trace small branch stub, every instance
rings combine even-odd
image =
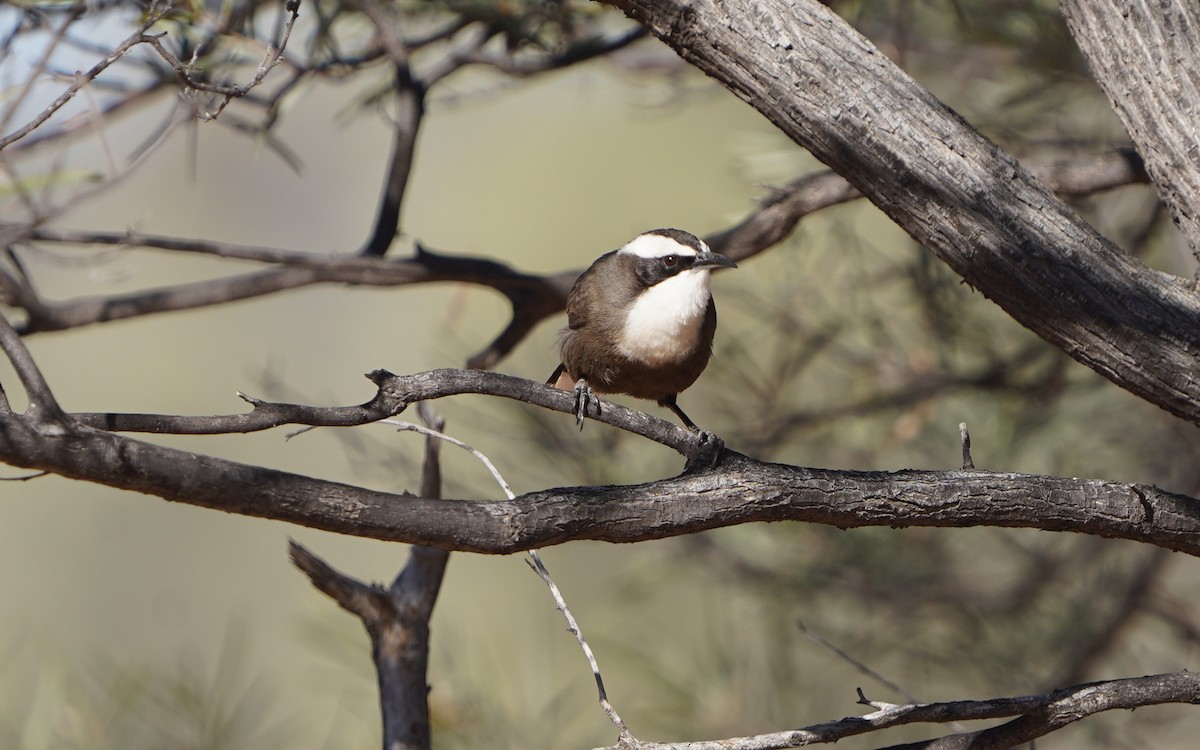
[[[961,447],[962,449],[962,470],[971,470],[975,469],[971,453],[971,441],[966,422],[960,422],[959,427]]]

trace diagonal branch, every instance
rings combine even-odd
[[[639,742],[637,750],[782,750],[815,744],[833,743],[845,738],[914,723],[946,723],[1020,716],[1015,720],[994,728],[970,733],[951,735],[930,741],[894,746],[888,750],[998,750],[1028,742],[1087,716],[1105,711],[1171,703],[1200,703],[1200,674],[1184,671],[1171,673],[1090,683],[1038,695],[987,700],[902,705],[867,703],[879,709],[872,713],[776,733],[709,741],[669,743]],[[618,746],[602,750],[624,750]]]
[[[149,14],[138,30],[124,40],[102,59],[86,71],[77,74],[74,82],[36,116],[22,127],[0,138],[0,151],[33,132],[69,102],[81,90],[88,85],[109,67],[125,56],[136,46],[151,41],[151,37],[146,36],[146,31],[173,8],[169,2]],[[6,115],[5,123],[16,108],[16,101]],[[84,9],[81,5],[78,11],[80,15]]]
[[[891,62],[874,45],[818,0],[767,0],[749,5],[711,0],[607,0],[647,26],[686,59],[751,104],[792,139],[843,176],[904,229],[1021,324],[1123,388],[1187,420],[1200,424],[1200,380],[1192,377],[1200,352],[1200,303],[1189,282],[1149,268],[1106,240],[1019,164]]]
[[[1107,96],[1136,146],[1147,159],[1147,168],[1160,195],[1191,248],[1200,258],[1200,126],[1195,115],[1200,104],[1200,53],[1200,6],[1191,0],[1159,0],[1155,2],[1129,2],[1125,0],[1067,0],[1061,4],[1062,13],[1099,86]]]
[[[4,316],[0,313],[0,348],[12,364],[29,400],[29,410],[26,416],[37,425],[62,422],[65,416],[43,374],[19,335]],[[11,407],[5,395],[1,404],[4,412],[11,413]]]
[[[663,538],[742,523],[793,520],[851,528],[868,526],[931,527],[997,526],[1066,531],[1134,540],[1200,557],[1200,500],[1144,485],[996,472],[928,471],[872,472],[827,470],[761,462],[726,450],[718,467],[640,485],[561,488],[529,493],[508,502],[444,500],[391,494],[159,446],[85,426],[101,417],[87,414],[51,435],[15,415],[0,421],[0,461],[196,505],[354,535],[454,550],[502,554],[586,539],[623,543]],[[488,372],[442,370],[408,376],[376,373],[380,386],[376,400],[396,409],[417,401],[464,393],[496,394],[570,414],[572,395],[537,383]],[[609,404],[600,420],[647,437],[691,456],[708,449],[693,433],[637,411]],[[297,407],[298,417],[314,407]]]
[[[320,283],[342,283],[381,286],[442,282],[472,283],[492,288],[508,297],[513,309],[511,321],[492,342],[468,360],[469,368],[491,368],[508,354],[539,322],[563,310],[567,294],[582,268],[544,276],[520,272],[494,260],[438,253],[418,244],[413,257],[403,259],[326,254],[127,232],[102,232],[5,226],[14,239],[21,236],[31,240],[79,245],[92,244],[148,248],[204,254],[287,266],[283,268],[103,298],[91,298],[58,303],[21,299],[29,318],[20,329],[24,333],[58,330],[155,313],[217,304]],[[713,249],[741,261],[767,250],[788,236],[806,215],[858,198],[862,195],[838,174],[824,172],[801,177],[775,192],[738,223],[705,238]],[[1139,159],[1133,152],[1120,150],[1081,158],[1035,163],[1031,167],[1048,185],[1065,195],[1084,195],[1147,180]]]

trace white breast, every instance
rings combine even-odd
[[[639,295],[627,313],[622,336],[617,349],[626,357],[653,366],[681,361],[693,353],[697,344],[710,298],[709,269],[686,270],[645,290]]]

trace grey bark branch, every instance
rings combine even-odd
[[[1200,556],[1200,501],[1148,486],[1093,480],[979,471],[925,471],[869,472],[824,470],[761,462],[731,451],[724,452],[718,468],[634,486],[558,488],[529,493],[509,502],[445,500],[387,493],[158,446],[86,426],[94,417],[67,418],[67,429],[45,435],[23,414],[0,419],[0,462],[159,496],[165,499],[353,535],[454,550],[504,554],[584,539],[632,543],[750,522],[792,520],[851,528],[867,526],[1016,527],[1075,532],[1133,540]],[[380,393],[375,400],[393,407],[460,393],[489,393],[571,413],[572,395],[540,384],[490,372],[443,370],[409,376],[379,375]],[[694,433],[640,412],[609,404],[600,419],[691,455],[700,450]],[[292,414],[298,420],[330,413],[314,407],[298,407]],[[284,404],[271,420],[288,413]]]
[[[389,587],[364,583],[339,572],[295,541],[290,541],[289,554],[294,564],[307,575],[315,586],[361,620],[370,638],[380,691],[381,714],[383,719],[383,747],[387,750],[430,750],[431,738],[427,677],[430,640],[430,621],[441,587],[449,555],[447,551],[417,545],[412,547],[407,563]],[[430,436],[426,441],[426,451],[422,474],[421,492],[424,497],[441,497],[441,481],[438,441]],[[429,427],[440,431],[445,423],[431,408],[423,408],[421,416]]]
[[[1094,76],[1145,159],[1147,171],[1193,252],[1200,253],[1200,7],[1192,0],[1063,0],[1060,7],[1076,42],[1087,59]]]
[[[1165,703],[1200,703],[1200,675],[1190,672],[1175,672],[1079,685],[1038,695],[982,701],[955,701],[946,703],[876,704],[876,712],[788,731],[749,737],[676,743],[637,743],[637,750],[782,750],[806,745],[834,743],[841,739],[896,726],[926,722],[944,723],[1021,716],[991,730],[956,734],[924,742],[893,746],[887,750],[999,750],[1028,742],[1093,714],[1116,709],[1130,709]],[[616,746],[601,750],[620,750]]]
[[[608,0],[644,24],[685,58],[756,108],[785,133],[839,173],[920,242],[1023,325],[1120,386],[1188,420],[1200,423],[1200,379],[1192,378],[1200,353],[1200,302],[1188,282],[1148,268],[1109,243],[1014,160],[908,76],[826,6],[814,0],[767,0],[749,4],[699,0]]]
[[[499,362],[542,320],[563,310],[567,293],[582,268],[544,276],[522,273],[494,260],[436,253],[418,244],[411,258],[387,258],[314,253],[127,232],[97,232],[39,227],[20,231],[9,226],[10,242],[20,237],[36,241],[140,247],[204,254],[280,265],[286,267],[219,279],[115,296],[49,303],[23,292],[14,298],[29,314],[22,333],[58,330],[156,313],[224,303],[319,283],[339,283],[386,286],[442,282],[471,283],[491,287],[508,298],[513,308],[512,320],[494,340],[467,361],[468,368],[489,369]],[[805,215],[862,197],[841,175],[825,172],[801,177],[772,194],[739,223],[705,238],[713,249],[740,261],[765,251],[788,236]],[[1084,195],[1147,180],[1139,157],[1131,151],[1116,151],[1079,158],[1036,163],[1030,167],[1062,195]]]
[[[1003,750],[1025,744],[1077,721],[1100,712],[1120,709],[1131,710],[1144,706],[1168,703],[1200,704],[1200,675],[1193,672],[1181,672],[1099,682],[1058,690],[1046,694],[1040,705],[1022,712],[1020,717],[999,726],[974,732],[950,735],[926,741],[893,746],[885,750]]]
[[[389,249],[399,230],[400,214],[414,159],[416,138],[424,115],[425,84],[414,77],[411,70],[409,50],[401,34],[399,20],[392,15],[388,9],[372,0],[357,0],[351,4],[364,13],[376,27],[377,33],[393,65],[393,85],[396,102],[391,151],[373,231],[358,254],[365,256],[382,257]]]
[[[899,705],[871,703],[879,710],[872,713],[775,733],[717,740],[673,743],[636,742],[636,750],[781,750],[815,744],[833,743],[845,738],[912,723],[947,723],[1018,716],[1013,720],[994,728],[892,747],[887,750],[997,750],[1028,742],[1078,720],[1099,712],[1167,703],[1200,703],[1200,674],[1184,671],[1172,673],[1089,683],[1038,695],[975,701]],[[625,750],[624,746],[613,746],[602,750]]]

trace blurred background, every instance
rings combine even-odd
[[[1033,693],[1088,680],[1176,670],[1196,663],[1197,561],[1136,544],[1061,534],[991,529],[838,529],[761,524],[630,546],[575,542],[543,553],[598,656],[613,703],[641,739],[684,740],[770,732],[857,714],[855,686],[877,701],[933,701]],[[54,477],[0,484],[0,748],[367,748],[379,745],[377,696],[365,633],[287,563],[286,540],[295,538],[348,574],[389,582],[405,560],[404,547],[210,511]],[[979,468],[1142,482],[1200,495],[1195,428],[1121,391],[1016,325],[862,200],[810,215],[788,240],[713,281],[721,318],[712,365],[680,405],[739,452],[791,464],[869,470],[957,468],[959,422],[968,422]],[[532,274],[578,269],[646,229],[671,225],[704,235],[733,225],[782,183],[823,168],[754,112],[650,38],[594,60],[523,78],[486,66],[467,66],[430,89],[394,256],[420,242],[444,253],[495,258]],[[393,124],[386,64],[303,78],[280,101],[269,129],[261,102],[235,101],[213,122],[198,122],[177,87],[150,87],[153,56],[141,49],[103,74],[36,135],[1,152],[0,208],[5,224],[149,233],[323,253],[353,253],[371,232]],[[379,367],[402,373],[459,365],[497,336],[510,310],[503,297],[480,287],[444,284],[386,289],[320,285],[230,304],[28,336],[26,341],[66,410],[211,414],[243,411],[235,392],[320,406],[364,402],[374,389],[360,374]],[[453,554],[433,624],[432,703],[438,748],[590,747],[615,742],[584,660],[544,587],[521,558]],[[830,3],[916,78],[1014,155],[1031,160],[1106,152],[1127,140],[1087,73],[1052,2]],[[436,402],[450,433],[487,452],[518,493],[561,485],[649,481],[679,472],[679,456],[596,423],[577,434],[571,417],[497,399],[465,396]],[[140,10],[94,2],[64,37],[54,3],[0,7],[5,134],[31,118],[140,23]],[[384,426],[315,430],[288,441],[286,428],[248,436],[154,437],[174,447],[392,491],[417,489],[423,441]],[[12,255],[48,301],[103,296],[255,270],[251,263],[152,250],[20,242]],[[396,4],[416,35],[470,14],[499,13],[495,52],[541,55],[583,30],[614,37],[632,25],[600,5],[511,2]],[[1196,267],[1149,187],[1137,184],[1075,201],[1099,230],[1151,266],[1190,278]],[[1195,709],[1164,707],[1093,717],[1043,741],[1052,748],[1182,746],[1200,727]],[[554,369],[561,315],[545,322],[495,369],[538,380]],[[311,64],[330,54],[335,3],[303,5],[288,53]],[[448,498],[501,497],[476,460],[444,451]],[[248,81],[262,52],[246,34],[212,69]],[[940,727],[918,727],[841,743],[864,748],[936,735]],[[166,20],[173,45],[231,7]],[[339,18],[342,53],[371,46],[366,21]],[[279,4],[262,3],[246,27],[267,39],[278,30]],[[433,44],[414,53],[417,74],[441,63],[448,51]],[[25,97],[18,95],[48,45],[54,57]],[[0,379],[23,405],[7,361]],[[87,119],[71,136],[34,139]],[[128,106],[86,119],[123,97]],[[28,474],[0,466],[2,480]]]

